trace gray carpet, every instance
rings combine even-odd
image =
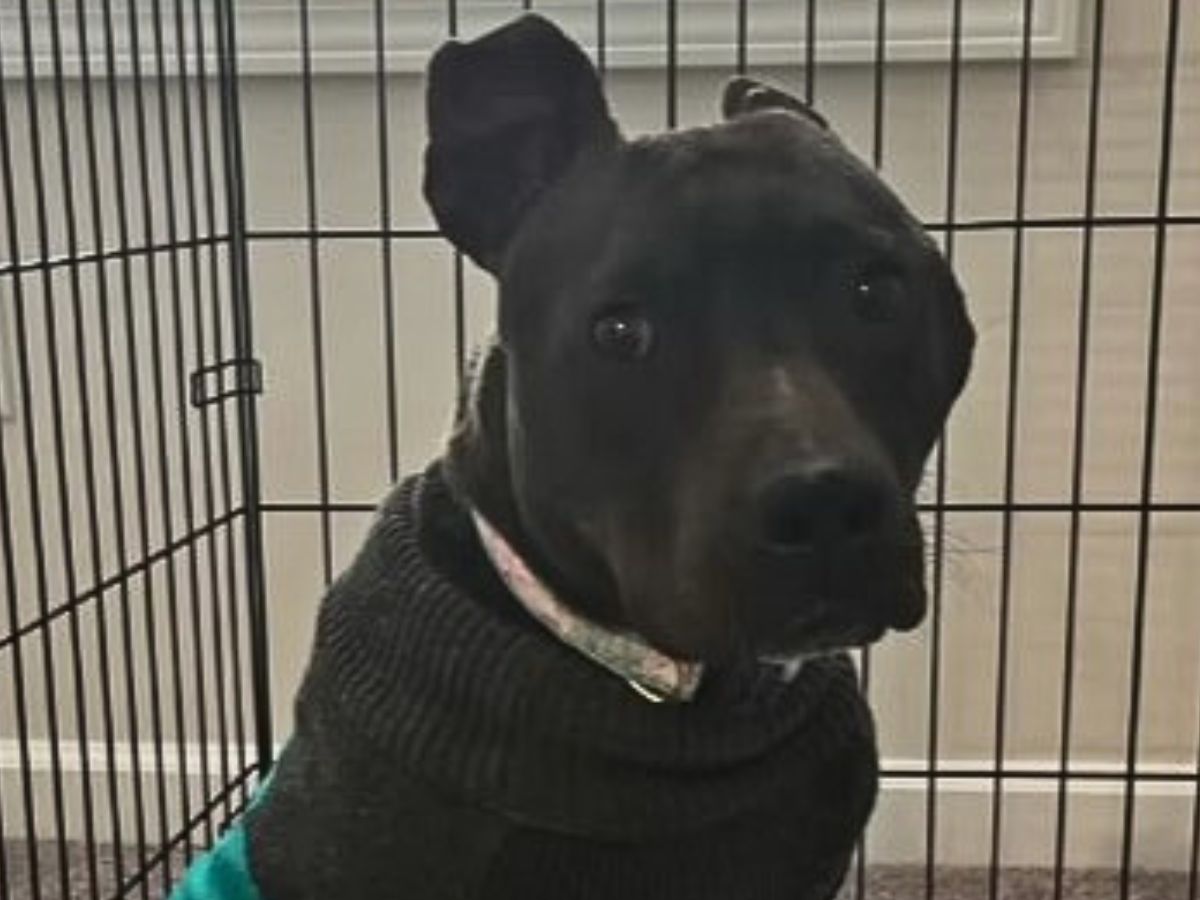
[[[926,900],[927,887],[924,869],[919,867],[880,867],[869,870],[863,900]],[[939,868],[935,875],[933,896],[942,900],[989,900],[991,887],[987,869]],[[1003,869],[1000,874],[997,895],[1000,900],[1053,900],[1055,895],[1053,871],[1037,869]],[[1117,872],[1088,870],[1068,870],[1064,875],[1062,897],[1066,900],[1117,900],[1120,896],[1120,880]],[[1188,897],[1188,878],[1186,874],[1137,871],[1132,874],[1130,900],[1196,900]],[[856,897],[853,873],[839,900],[851,900]]]
[[[135,871],[136,850],[125,851],[121,876],[126,883],[126,894],[118,895],[117,856],[105,847],[98,852],[96,862],[99,891],[93,894],[88,856],[81,845],[66,848],[71,892],[65,895],[61,888],[59,851],[55,845],[46,843],[38,845],[38,869],[41,874],[39,894],[33,894],[27,846],[11,841],[5,845],[4,866],[0,871],[0,898],[8,900],[88,900],[121,896],[161,900],[166,894],[163,865],[155,866],[146,884],[129,880]],[[866,891],[860,900],[926,900],[927,895],[924,869],[919,867],[873,867],[867,872]],[[989,876],[985,869],[941,868],[936,872],[933,896],[939,900],[989,900]],[[1046,870],[1008,869],[1001,871],[998,900],[1053,900],[1053,874]],[[1067,871],[1063,900],[1119,900],[1119,876],[1113,871]],[[1139,872],[1133,874],[1130,900],[1198,900],[1189,896],[1187,874]],[[853,872],[840,900],[857,900]],[[177,877],[184,860],[182,852],[170,860],[171,877]]]

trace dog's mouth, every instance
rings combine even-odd
[[[893,531],[876,540],[859,542],[856,546],[790,557],[782,562],[724,533],[715,541],[705,532],[695,535],[669,529],[654,531],[628,524],[589,533],[588,538],[608,575],[613,607],[620,611],[614,626],[635,633],[658,650],[676,659],[718,664],[740,660],[783,661],[871,645],[891,631],[908,631],[920,624],[925,612],[924,568],[918,523],[913,515],[911,523],[898,523]]]
[[[685,621],[700,627],[685,629],[682,622],[642,622],[635,626],[655,647],[676,658],[712,663],[731,662],[738,659],[785,665],[809,658],[845,650],[865,647],[881,640],[891,629],[904,630],[904,626],[886,620],[861,604],[832,600],[797,599],[792,596],[791,611],[780,614],[778,604],[750,604],[737,610]]]
[[[741,658],[779,662],[871,645],[881,640],[890,631],[909,631],[922,621],[925,609],[925,594],[919,558],[908,562],[878,559],[855,577],[818,579],[742,570],[731,575],[717,567],[708,569],[709,576],[692,582],[688,591],[677,593],[669,580],[647,590],[635,582],[626,602],[630,625],[659,649],[677,658],[716,663]]]
[[[854,562],[846,561],[835,571],[800,574],[768,573],[741,596],[756,596],[758,601],[745,603],[733,614],[741,629],[744,646],[757,658],[793,658],[868,646],[881,640],[890,631],[904,632],[915,628],[924,618],[926,599],[921,555],[909,553],[892,544]]]
[[[809,615],[799,616],[784,627],[753,641],[755,655],[761,660],[775,663],[821,655],[841,650],[864,647],[881,639],[887,631],[886,627],[877,623],[853,621],[829,611],[823,610]]]

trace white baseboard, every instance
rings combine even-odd
[[[1114,779],[1074,781],[1067,792],[1067,865],[1077,868],[1113,868],[1119,865],[1123,837],[1124,767],[1120,761],[1090,760],[1076,763],[1092,772],[1112,772]],[[1196,782],[1147,780],[1137,784],[1134,862],[1139,867],[1158,870],[1186,870],[1190,861]],[[167,785],[165,793],[168,818],[179,827],[182,790],[181,774],[186,768],[193,811],[201,802],[200,761],[205,753],[213,780],[220,771],[221,750],[218,745],[164,744],[160,765],[152,743],[142,742],[136,755],[128,744],[115,748],[112,766],[120,777],[124,820],[132,814],[133,774],[139,771],[151,834],[155,833],[158,810],[156,783],[160,767]],[[956,777],[939,780],[936,791],[936,860],[945,865],[989,865],[992,845],[993,785],[991,778]],[[1008,779],[1003,783],[1001,861],[1010,866],[1048,866],[1053,864],[1058,805],[1058,784],[1051,778]],[[927,787],[923,778],[885,777],[868,837],[868,859],[876,864],[925,864]],[[0,739],[0,788],[5,833],[10,839],[24,834],[22,755],[18,741]],[[40,740],[29,743],[28,755],[38,832],[54,838],[52,771],[54,756],[49,742]],[[71,838],[82,837],[82,777],[84,759],[77,744],[67,742],[60,745],[58,759],[67,810],[66,830]],[[103,743],[93,742],[86,749],[96,801],[97,834],[108,834],[108,813],[105,789],[109,758]],[[1143,763],[1138,772],[1151,777],[1195,774],[1192,764],[1182,763]],[[987,760],[942,761],[943,772],[984,771],[991,765]],[[893,772],[920,772],[925,760],[884,759],[884,769]],[[1053,773],[1057,762],[1022,760],[1023,771]],[[239,771],[238,753],[232,745],[225,751],[228,770]],[[246,747],[243,759],[254,760],[254,748]]]
[[[135,746],[124,742],[113,747],[112,768],[121,775],[130,775],[137,769],[146,777],[153,777],[161,770],[167,777],[178,777],[185,767],[191,778],[199,772],[203,747],[194,741],[185,743],[165,742],[160,753],[156,753],[154,742],[142,741]],[[54,766],[54,750],[49,740],[29,740],[27,750],[30,769],[38,775],[48,777]],[[58,750],[59,768],[65,776],[77,777],[84,772],[84,755],[77,740],[60,740]],[[0,775],[18,775],[22,766],[21,743],[14,739],[0,739]],[[93,775],[106,773],[109,768],[109,755],[104,742],[92,741],[87,744],[86,756],[88,768]],[[210,742],[207,746],[207,763],[215,771],[220,767],[221,745]],[[241,760],[236,745],[228,745],[225,752],[228,767],[236,768]],[[247,760],[254,760],[255,748],[247,744],[241,754]],[[161,754],[161,767],[157,763]]]

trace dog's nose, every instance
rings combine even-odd
[[[890,495],[887,484],[869,472],[834,460],[822,460],[791,468],[768,483],[761,492],[757,504],[759,519],[759,538],[766,547],[778,552],[801,553],[817,549],[832,549],[869,539],[882,529],[886,521]]]

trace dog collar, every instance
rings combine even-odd
[[[634,634],[606,628],[567,608],[532,571],[498,531],[478,511],[472,510],[472,516],[484,549],[493,565],[510,591],[533,616],[560,639],[594,662],[621,678],[643,698],[655,703],[668,701],[686,702],[692,699],[698,687],[703,671],[702,663],[677,660],[655,649]]]

